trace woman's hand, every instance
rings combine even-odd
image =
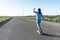
[[[35,9],[35,7],[33,10],[34,13]]]
[[[34,9],[35,11],[35,8]]]

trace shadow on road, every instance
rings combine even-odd
[[[56,37],[60,37],[60,35],[49,34],[47,33],[42,33],[41,35],[45,36]]]

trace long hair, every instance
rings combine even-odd
[[[42,9],[38,8],[38,11],[41,15],[41,10]]]

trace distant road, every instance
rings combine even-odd
[[[21,17],[14,17],[14,18],[10,20],[10,21],[0,28],[0,40],[60,40],[60,23],[56,23],[44,21],[42,21],[42,25],[43,31],[44,33],[41,35],[36,33],[37,29],[36,26],[36,22],[34,20]]]

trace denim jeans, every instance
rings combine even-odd
[[[38,30],[42,31],[41,22],[41,20],[36,20],[37,24],[37,26]]]

